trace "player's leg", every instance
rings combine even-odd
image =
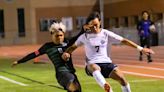
[[[74,82],[70,82],[70,83],[67,90],[69,91],[67,92],[81,92],[81,87],[80,83],[76,80],[72,81]]]
[[[87,72],[91,73],[90,75],[94,75],[93,76],[96,81],[101,87],[105,89],[106,92],[112,92],[111,88],[109,84],[110,83],[107,83],[104,77],[101,73],[101,68],[96,64],[90,64],[89,66],[88,64],[86,68]],[[87,73],[87,74],[88,74],[89,73]]]
[[[150,40],[150,36],[146,38],[146,44],[147,48],[150,48],[151,45]],[[152,62],[151,54],[149,53],[147,56],[148,63]]]
[[[59,84],[65,88],[63,89],[65,89],[69,92],[81,92],[81,87],[79,82],[76,76],[75,75],[75,74],[68,72],[62,72],[55,74],[57,75],[57,79]]]
[[[119,69],[118,67],[114,69],[109,77],[117,81],[121,84],[122,88],[121,86],[122,89],[122,92],[131,92],[130,85],[129,84],[126,80],[123,74]]]
[[[140,37],[140,43],[141,47],[144,47],[145,44],[144,37]],[[140,54],[139,59],[141,62],[143,60],[142,56],[143,54],[140,50]]]
[[[76,86],[76,91],[73,92],[83,92],[81,90],[81,86],[79,81],[76,75],[74,74],[73,74],[75,78],[73,82],[74,86]]]

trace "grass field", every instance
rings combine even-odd
[[[61,88],[57,83],[55,77],[55,73],[53,65],[48,63],[46,64],[33,64],[33,62],[32,61],[26,62],[28,63],[21,64],[13,68],[11,68],[11,63],[15,60],[11,59],[2,59],[1,57],[0,62],[0,92],[67,92]],[[132,92],[164,92],[164,80],[148,78],[141,77],[129,75],[126,75],[127,80],[129,81],[131,86]],[[82,86],[82,88],[83,92],[104,92],[102,88],[100,88],[93,78],[86,75],[84,70],[85,69],[76,67],[78,77]],[[113,88],[114,92],[121,92],[121,90],[120,85],[115,81],[110,79],[106,79],[109,81]],[[14,80],[17,82],[21,82],[22,83],[26,85],[15,84],[17,83],[12,83],[11,80]],[[6,78],[10,79],[10,81],[5,80],[4,78]]]

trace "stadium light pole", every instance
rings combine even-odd
[[[101,21],[101,27],[104,28],[104,0],[99,0],[100,11]]]

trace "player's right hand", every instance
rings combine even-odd
[[[17,65],[18,63],[18,61],[15,61],[13,62],[11,67],[13,67]]]
[[[68,61],[70,58],[70,54],[65,52],[62,54],[62,58],[64,61]]]
[[[141,32],[142,36],[144,34],[144,30],[141,30],[140,34]]]

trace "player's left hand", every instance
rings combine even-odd
[[[95,27],[93,25],[85,24],[84,26],[83,24],[83,29],[84,29],[86,33],[91,33],[91,28]]]
[[[142,51],[143,53],[147,55],[150,54],[155,54],[155,52],[151,49],[147,48],[143,48]]]
[[[11,66],[12,67],[16,66],[18,63],[18,61],[14,61]]]
[[[83,28],[86,30],[90,30],[90,29],[93,25],[86,24],[82,26],[84,27]]]

